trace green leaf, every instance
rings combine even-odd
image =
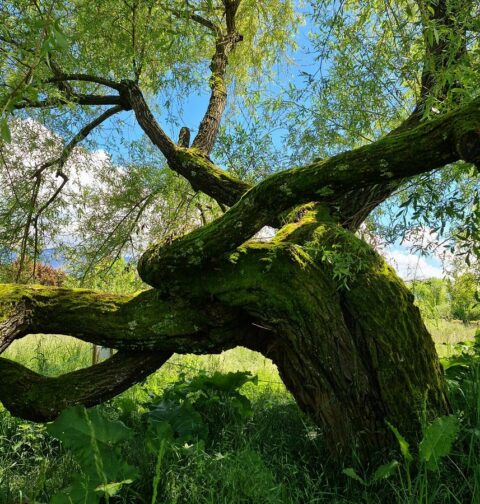
[[[94,408],[87,411],[83,406],[75,406],[64,410],[56,420],[47,426],[47,430],[52,436],[56,437],[66,444],[72,447],[78,446],[86,437],[91,438],[93,434],[94,440],[104,443],[116,443],[131,439],[133,435],[133,431],[121,422],[106,419],[101,416],[98,409]]]
[[[375,472],[372,479],[374,481],[378,481],[382,479],[385,479],[391,476],[395,471],[399,465],[399,462],[395,460],[392,461],[386,464],[379,466]]]
[[[255,376],[253,376],[248,372],[234,372],[224,373],[216,372],[211,376],[201,374],[192,379],[190,383],[191,387],[200,390],[206,387],[217,390],[220,390],[226,392],[230,392],[234,391],[243,385],[248,382],[257,383],[259,379]]]
[[[438,463],[441,458],[450,454],[452,445],[458,435],[459,423],[457,416],[450,415],[437,418],[432,423],[425,431],[424,437],[419,446],[419,455],[420,461],[424,463],[429,470],[438,470]]]
[[[114,482],[106,484],[100,484],[95,488],[95,492],[96,492],[113,497],[121,490],[123,486],[127,484],[131,484],[134,480],[128,479],[118,482]]]
[[[173,440],[173,430],[169,422],[165,421],[159,421],[150,416],[147,429],[145,433],[145,437],[144,439],[147,450],[153,454],[157,454],[161,447],[164,442]]]
[[[83,406],[76,406],[67,409],[52,423],[47,426],[47,431],[53,436],[60,440],[65,447],[70,450],[81,467],[82,475],[75,478],[69,493],[76,495],[85,494],[84,487],[91,493],[99,486],[126,480],[134,480],[139,476],[136,469],[125,462],[120,452],[119,444],[133,438],[133,431],[119,421],[113,421],[105,418],[100,415],[98,407],[87,411]]]
[[[362,478],[358,475],[354,469],[350,467],[351,468],[346,468],[341,472],[347,476],[361,483],[362,485],[367,486],[367,482]]]
[[[181,405],[173,401],[169,400],[163,400],[151,408],[148,419],[152,422],[168,423],[170,425],[175,437],[182,443],[192,441],[196,441],[200,439],[205,439],[208,435],[208,427],[204,422],[201,416],[188,401],[184,401]],[[159,426],[161,431],[164,427]]]
[[[66,51],[68,50],[69,46],[68,41],[64,34],[59,30],[54,28],[53,32],[53,36],[55,44],[56,47],[61,50]]]
[[[101,496],[94,491],[94,486],[90,484],[90,481],[86,478],[76,473],[69,487],[62,490],[54,495],[49,504],[96,504],[100,502]]]
[[[7,143],[11,143],[11,134],[8,122],[5,118],[1,119],[0,120],[0,139]]]
[[[409,448],[409,444],[405,439],[394,426],[387,421],[386,422],[386,423],[395,436],[398,442],[402,455],[407,462],[411,462],[413,459],[412,455],[410,453]]]

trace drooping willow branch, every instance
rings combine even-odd
[[[422,1],[417,2],[419,9],[424,38],[425,52],[423,58],[423,66],[419,84],[419,92],[415,106],[411,113],[391,134],[417,126],[427,111],[427,104],[433,99],[439,103],[445,101],[450,90],[456,87],[461,87],[463,83],[449,79],[443,77],[467,55],[466,26],[462,25],[465,12],[473,8],[473,2],[469,0],[462,2],[449,2],[445,0],[439,0],[435,2],[426,2]],[[352,230],[357,230],[371,212],[393,194],[402,184],[402,179],[363,188],[358,191],[354,189],[338,199],[339,213],[344,226]],[[433,30],[435,30],[435,36],[430,36]]]
[[[80,143],[96,128],[112,116],[123,110],[122,105],[117,105],[108,109],[86,125],[64,146],[59,156],[52,159],[43,164],[37,169],[33,175],[35,177],[48,168],[54,165],[58,165],[60,170],[62,169],[68,158],[75,147]]]
[[[38,247],[38,223],[41,216],[56,199],[68,181],[68,176],[63,172],[63,168],[67,160],[74,148],[86,138],[91,132],[105,121],[117,113],[123,110],[123,106],[117,105],[105,111],[85,126],[73,137],[69,143],[64,146],[59,156],[52,159],[44,163],[33,173],[34,183],[27,220],[24,231],[21,247],[19,265],[17,275],[17,282],[22,272],[27,250],[27,242],[30,231],[30,228],[33,224],[34,234],[34,247],[33,278],[35,278]],[[56,176],[62,179],[61,183],[47,201],[35,212],[35,208],[37,201],[42,179],[43,172],[54,165],[58,166]]]

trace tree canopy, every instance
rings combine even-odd
[[[237,195],[266,175],[370,143],[410,121],[428,121],[474,99],[478,88],[478,12],[474,2],[456,1],[335,2],[317,1],[169,2],[151,1],[125,2],[15,2],[1,6],[1,130],[5,142],[14,134],[15,146],[7,142],[2,145],[2,249],[33,257],[46,247],[58,247],[87,273],[104,258],[139,254],[147,242],[177,234],[218,216],[222,208],[201,195],[202,191],[223,205],[231,205],[237,197],[221,195],[189,174],[190,185],[167,169],[169,142],[176,142],[186,116],[195,138],[192,143],[243,183],[238,185]],[[440,172],[430,171],[378,192],[379,203],[389,196],[383,205],[374,204],[359,216],[345,215],[355,227],[366,218],[377,234],[391,241],[419,224],[433,230],[457,252],[478,254],[478,186],[474,172],[455,162]],[[129,79],[138,86],[144,106],[156,112],[155,122],[164,134],[152,130],[151,120],[139,118],[123,87]],[[193,104],[206,113],[196,121],[184,110]],[[111,216],[107,229],[101,217],[107,213]],[[88,154],[97,148],[106,155]],[[213,172],[228,181],[226,172]],[[204,92],[211,86],[210,100]],[[177,165],[175,172],[186,175]]]

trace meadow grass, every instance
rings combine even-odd
[[[253,402],[253,416],[239,421],[227,412],[211,420],[209,442],[201,449],[175,447],[167,451],[158,468],[141,443],[132,443],[124,448],[125,459],[140,470],[142,477],[109,502],[152,502],[152,481],[157,480],[157,503],[339,503],[459,503],[480,502],[480,370],[474,369],[466,386],[452,394],[453,407],[462,419],[462,433],[454,452],[444,463],[440,472],[417,471],[411,474],[412,484],[408,484],[404,467],[394,477],[366,487],[342,474],[342,468],[332,465],[323,449],[321,433],[300,411],[282,383],[274,363],[259,354],[241,347],[217,355],[174,355],[165,365],[142,384],[135,386],[101,407],[104,414],[112,418],[119,418],[132,428],[139,430],[140,406],[153,395],[159,395],[183,374],[190,378],[202,371],[208,372],[249,371],[258,376],[258,385],[247,383],[241,391]],[[45,426],[16,419],[4,410],[0,412],[0,503],[29,502],[47,503],[57,491],[67,486],[72,476],[78,469],[72,455],[45,431]],[[4,355],[44,374],[52,376],[91,364],[91,345],[66,336],[31,335],[13,344]],[[453,344],[473,338],[477,326],[467,326],[455,321],[429,321],[428,325],[441,355],[448,355]],[[375,468],[356,467],[357,471],[365,477]]]

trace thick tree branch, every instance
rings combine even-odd
[[[44,377],[8,359],[0,358],[0,400],[12,414],[34,421],[48,421],[53,419],[66,407],[78,404],[92,406],[111,398],[143,379],[162,365],[173,352],[198,353],[214,353],[246,343],[248,337],[254,338],[258,330],[251,325],[250,318],[237,308],[229,308],[216,301],[190,301],[175,298],[161,299],[156,291],[147,291],[135,296],[118,296],[78,289],[66,289],[13,284],[0,286],[0,354],[14,341],[32,333],[61,334],[75,336],[85,341],[120,349],[113,357],[100,364],[54,378]]]
[[[54,420],[64,409],[70,406],[81,404],[87,407],[93,406],[112,398],[142,380],[162,366],[169,357],[171,353],[137,352],[131,352],[125,353],[119,352],[109,359],[99,364],[53,378],[40,375],[19,364],[4,358],[0,358],[0,399],[4,405],[12,414],[28,420],[42,422]]]
[[[227,172],[218,167],[205,155],[194,148],[187,149],[183,148],[177,148],[176,155],[174,159],[169,163],[170,168],[185,177],[190,183],[195,191],[201,191],[213,198],[221,205],[232,206],[253,186],[231,175]]]
[[[204,353],[208,351],[221,351],[244,340],[245,327],[249,322],[242,313],[227,308],[217,301],[195,301],[178,298],[161,299],[156,291],[145,291],[136,296],[113,295],[80,289],[69,289],[11,284],[0,285],[0,345],[0,353],[6,349],[13,341],[32,333],[63,334],[73,336],[88,342],[116,349],[137,351],[152,350],[164,352],[182,351],[192,353]]]
[[[194,148],[188,149],[177,146],[162,129],[152,114],[138,85],[132,81],[123,81],[128,94],[128,98],[139,124],[154,145],[156,145],[166,158],[170,168],[185,177],[196,191],[201,191],[217,200],[220,204],[232,205],[250,188],[249,184],[243,182],[215,166],[206,155]]]
[[[281,212],[293,206],[310,201],[327,200],[331,196],[374,184],[398,180],[434,170],[461,159],[474,164],[480,164],[480,99],[475,99],[472,103],[449,114],[414,128],[389,136],[369,145],[302,167],[281,172],[266,179],[244,195],[238,203],[217,220],[178,239],[169,245],[155,245],[142,256],[138,267],[140,275],[145,282],[160,289],[168,290],[181,275],[191,275],[193,271],[212,263],[224,253],[233,251],[271,221]]]
[[[236,46],[244,38],[236,31],[235,24],[235,17],[240,1],[238,0],[226,0],[224,2],[226,23],[227,27],[226,34],[217,33],[215,48],[215,52],[212,58],[210,66],[211,73],[210,82],[211,93],[208,106],[204,116],[200,124],[198,132],[192,144],[193,147],[208,155],[212,150],[217,137],[219,127],[227,101],[226,72],[229,56]]]
[[[175,159],[176,148],[175,144],[163,130],[154,117],[139,87],[136,82],[126,80],[122,82],[122,92],[128,96],[128,100],[132,108],[139,125],[150,139],[154,145],[156,145],[169,162]]]

